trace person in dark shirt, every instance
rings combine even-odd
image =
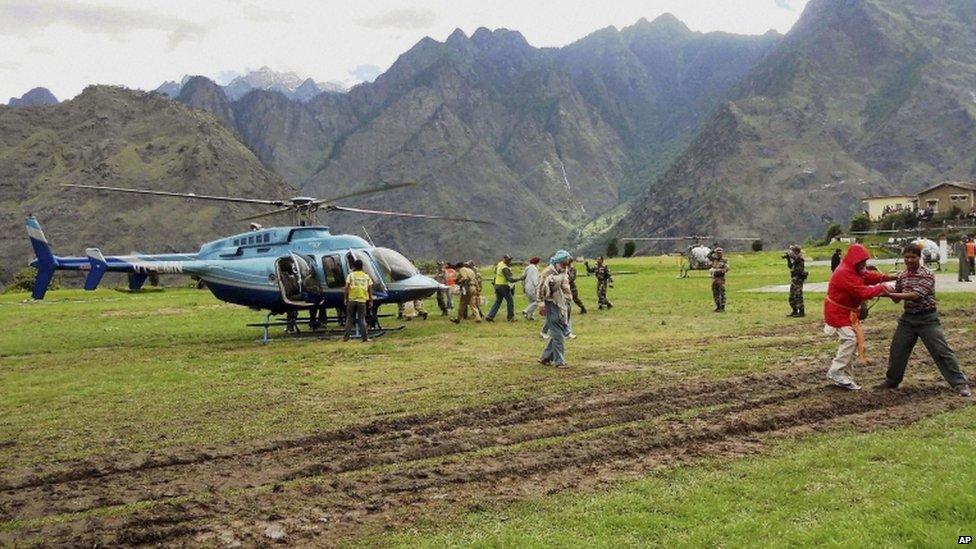
[[[947,342],[937,311],[934,274],[921,264],[922,251],[920,246],[912,244],[904,248],[903,254],[906,270],[898,275],[894,292],[887,293],[895,302],[904,301],[904,312],[899,321],[890,345],[889,364],[885,380],[879,384],[879,388],[895,389],[902,382],[909,358],[918,340],[922,341],[943,376],[961,397],[970,397],[971,393],[967,379],[961,371],[956,355]]]
[[[831,258],[831,272],[835,271],[841,262],[841,249],[835,249],[835,251]]]

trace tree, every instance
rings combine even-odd
[[[624,248],[623,257],[631,257],[635,254],[636,250],[636,242],[631,240],[625,243]]]
[[[865,214],[861,213],[851,218],[850,227],[850,232],[864,232],[869,231],[871,227],[871,223],[869,217]]]
[[[618,238],[614,238],[608,242],[606,249],[606,256],[609,258],[613,258],[619,255]]]
[[[753,252],[759,252],[763,250],[763,242],[761,239],[757,239],[752,242],[751,248]]]
[[[843,233],[843,230],[840,224],[836,223],[832,223],[827,229],[824,239],[824,244],[828,244]]]

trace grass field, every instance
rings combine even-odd
[[[612,310],[576,316],[568,370],[545,369],[535,363],[542,346],[536,322],[452,325],[428,302],[431,317],[370,343],[280,339],[261,346],[257,331],[243,324],[260,319],[258,313],[220,303],[206,292],[184,290],[129,295],[108,290],[52,292],[45,302],[27,302],[18,293],[0,296],[0,488],[0,543],[77,540],[107,543],[264,543],[281,534],[290,543],[400,545],[642,545],[947,544],[976,529],[974,408],[946,391],[928,357],[917,353],[909,379],[898,395],[840,393],[828,388],[822,375],[835,343],[820,333],[820,295],[808,295],[808,319],[787,319],[786,295],[742,291],[788,281],[784,262],[774,253],[732,255],[727,314],[712,314],[708,279],[702,274],[678,281],[674,257],[612,260],[617,275]],[[940,295],[944,321],[966,371],[974,371],[972,294]],[[861,373],[865,385],[878,378],[898,308],[880,301],[868,324],[870,351],[879,363]],[[595,302],[593,278],[580,278],[581,294],[589,304]],[[812,268],[810,281],[826,280],[828,269]]]

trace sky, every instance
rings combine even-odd
[[[348,86],[373,79],[425,35],[443,41],[457,27],[470,36],[479,27],[519,30],[534,47],[563,46],[610,24],[622,29],[643,17],[651,20],[664,13],[672,13],[693,30],[761,34],[771,29],[784,33],[794,24],[808,0],[399,0],[276,0],[0,0],[0,99],[2,103],[39,85],[49,88],[60,100],[71,99],[89,84],[113,84],[152,90],[165,80],[179,80],[184,74],[203,74],[225,84],[237,75],[266,65],[277,71],[292,71],[319,81],[336,81]]]

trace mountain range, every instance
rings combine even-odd
[[[705,234],[732,236],[757,235],[777,245],[821,233],[831,219],[844,223],[859,208],[862,197],[888,193],[909,194],[945,180],[974,181],[976,172],[976,3],[966,0],[810,0],[800,20],[781,43],[736,86],[733,99],[723,103],[713,112],[692,144],[662,177],[653,182],[611,233],[619,236]]]
[[[265,66],[258,69],[236,77],[222,88],[226,97],[232,101],[237,100],[253,90],[261,90],[279,92],[291,100],[305,102],[322,93],[343,93],[347,89],[339,82],[317,82],[310,78],[302,78],[294,72],[277,72]],[[154,90],[172,98],[178,97],[183,87],[192,77],[186,74],[180,82],[172,81],[166,81]]]
[[[442,42],[425,37],[372,83],[359,84],[344,94],[323,94],[303,103],[257,89],[235,100],[219,85],[201,76],[188,80],[176,100],[211,113],[241,136],[265,163],[307,195],[331,196],[392,181],[415,180],[421,184],[412,191],[368,198],[364,205],[418,212],[481,217],[496,221],[496,227],[448,227],[399,219],[365,219],[341,214],[329,220],[340,230],[365,229],[385,242],[418,256],[487,257],[503,250],[520,253],[579,241],[580,229],[590,220],[616,208],[640,191],[643,181],[662,172],[692,138],[702,119],[783,38],[779,35],[750,36],[693,32],[672,16],[666,15],[622,29],[605,28],[563,48],[534,48],[517,31],[479,29],[469,37],[458,29]]]
[[[105,195],[59,187],[61,183],[91,184],[171,190],[235,196],[288,196],[294,191],[274,173],[267,169],[239,139],[211,116],[155,94],[103,86],[91,86],[72,100],[41,108],[0,108],[0,280],[9,280],[33,255],[24,230],[24,215],[32,213],[38,217],[57,254],[84,255],[85,247],[99,247],[107,253],[127,253],[131,251],[193,251],[206,241],[241,230],[243,224],[235,219],[261,211],[248,207],[193,203],[189,206],[177,199],[146,200],[132,195]]]
[[[497,223],[488,227],[342,214],[324,220],[339,231],[368,232],[377,241],[415,257],[487,259],[503,252],[532,256],[556,247],[599,249],[608,237],[681,235],[758,236],[775,245],[821,233],[829,220],[844,222],[868,194],[913,192],[943,179],[976,179],[976,8],[972,0],[811,0],[790,33],[755,36],[694,32],[669,14],[621,29],[605,28],[562,48],[534,48],[517,31],[479,29],[470,36],[458,30],[442,42],[426,37],[402,55],[383,75],[342,93],[319,93],[304,101],[254,84],[243,96],[204,77],[188,77],[165,96],[97,86],[60,105],[35,109],[0,108],[0,206],[9,214],[31,210],[49,214],[43,220],[76,249],[103,243],[110,250],[196,243],[237,229],[232,217],[200,205],[178,211],[179,224],[164,223],[155,215],[171,206],[120,197],[73,197],[68,207],[56,182],[90,182],[251,196],[311,195],[326,198],[388,182],[417,180],[416,188],[369,196],[348,205],[483,218]],[[19,233],[6,231],[2,259],[27,256]],[[82,230],[86,218],[113,221]]]

